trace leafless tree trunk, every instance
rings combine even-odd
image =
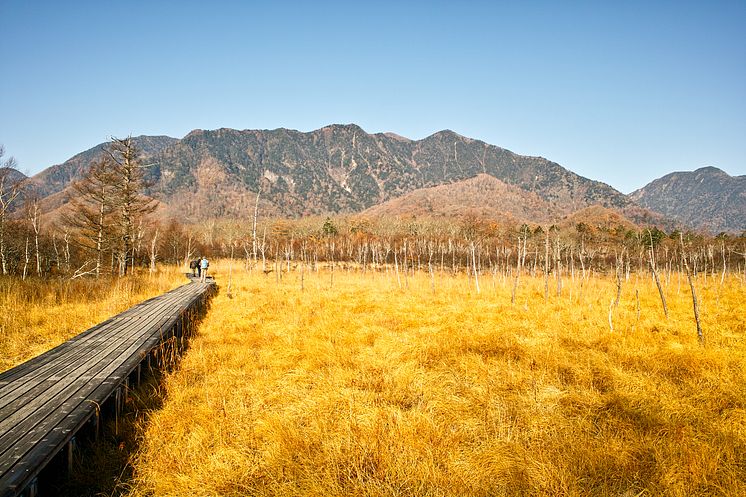
[[[523,231],[521,236],[519,233],[518,242],[518,246],[516,266],[516,272],[513,287],[511,293],[511,304],[515,304],[515,298],[523,263],[525,257],[526,245],[526,240],[527,234]]]
[[[0,144],[0,265],[2,269],[2,274],[7,276],[8,272],[7,250],[6,243],[6,225],[7,215],[10,211],[11,204],[16,201],[22,190],[23,185],[23,181],[17,179],[12,176],[15,171],[16,162],[13,156],[6,160],[2,161],[5,151],[4,147]]]
[[[398,251],[395,246],[394,251],[394,259],[396,275],[399,288],[400,290],[402,287],[401,280],[399,270],[399,268],[397,256],[397,251]]]
[[[545,246],[544,269],[544,286],[545,302],[548,302],[548,296],[549,264],[549,251],[550,247],[549,232],[549,228],[547,225],[545,232]],[[582,255],[581,260],[582,262]]]
[[[281,280],[281,275],[282,267],[279,261],[279,243],[275,243],[273,253],[274,251],[274,258],[273,269],[275,274],[276,282],[279,284]]]
[[[27,276],[27,271],[30,260],[29,243],[29,239],[28,234],[25,239],[25,259],[22,272],[22,280],[26,281],[25,280]]]
[[[304,291],[306,257],[307,251],[306,249],[307,243],[304,238],[301,243],[301,291]]]
[[[194,248],[195,237],[190,228],[187,237],[187,245],[185,253],[184,261],[184,265],[188,267],[190,262],[193,258],[195,254],[195,246]]]
[[[635,288],[636,304],[636,322],[639,322],[640,316],[640,309],[639,294],[639,290]]]
[[[53,233],[52,235],[53,249],[55,253],[55,263],[58,270],[59,271],[63,270],[62,269],[62,265],[59,250],[57,243],[57,240],[56,233]]]
[[[693,303],[693,308],[695,319],[698,339],[701,345],[704,341],[704,337],[700,321],[698,301],[695,287],[692,278],[691,272],[688,265],[683,240],[683,234],[680,233],[680,240],[682,255],[681,253],[682,262],[686,272],[688,281],[690,287]]]
[[[252,226],[252,250],[254,265],[255,267],[257,264],[257,232],[256,234],[257,224],[259,203],[262,186],[261,180],[260,185],[256,197],[253,217]]]
[[[136,230],[134,230],[133,242],[131,252],[130,265],[130,269],[133,275],[134,274],[137,257],[142,247],[142,242],[144,237],[143,220],[142,218],[138,218],[138,225]]]
[[[473,239],[471,242],[471,246],[472,264],[474,272],[475,286],[477,294],[481,293],[480,292],[480,289],[478,275],[476,258],[475,251],[475,245]]]
[[[267,230],[265,225],[263,232],[263,236],[261,244],[259,248],[261,253],[262,257],[263,266],[262,269],[265,274],[267,273],[266,254],[265,255],[266,247],[266,232]]]
[[[41,268],[41,256],[39,248],[40,218],[39,198],[34,195],[28,206],[28,218],[34,234],[35,259],[36,265],[36,272],[37,276],[41,276],[42,273]]]
[[[230,248],[229,271],[229,277],[227,287],[227,295],[229,299],[233,297],[232,292],[232,271],[234,252],[235,243],[232,234],[229,240]]]
[[[561,251],[559,233],[559,229],[556,234],[555,245],[555,272],[557,284],[557,297],[561,296],[562,288],[561,272],[562,268],[561,261]]]
[[[71,264],[70,241],[70,236],[69,231],[65,230],[63,235],[63,239],[65,243],[63,252],[65,260],[65,273],[69,273],[71,269]]]
[[[104,245],[104,230],[107,205],[106,192],[104,188],[99,206],[99,212],[96,239],[96,258],[95,275],[97,279],[100,277]]]
[[[661,299],[666,319],[668,319],[668,310],[664,292],[661,285],[658,275],[656,267],[654,252],[654,245],[652,235],[649,229],[648,233],[650,237],[649,264]]]
[[[333,288],[334,280],[335,258],[335,244],[333,240],[331,243],[331,265],[330,284],[330,288]]]
[[[159,232],[158,228],[156,228],[150,245],[150,273],[151,275],[156,271],[157,248],[158,247],[157,242]]]
[[[245,258],[244,268],[247,273],[251,270],[251,252],[249,249],[247,240],[242,240],[242,248],[244,252]]]
[[[434,248],[433,243],[431,240],[428,244],[429,255],[428,262],[428,268],[430,276],[431,284],[431,289],[434,295],[435,293],[435,283],[433,267],[432,261],[434,253]]]
[[[723,267],[720,284],[723,285],[727,270],[726,258],[725,243],[724,241],[721,241],[721,249],[722,255]]]
[[[575,257],[574,256],[574,245],[570,243],[569,252],[569,264],[570,268],[571,280],[574,284],[575,281],[574,262]]]
[[[616,275],[616,283],[617,289],[616,298],[614,302],[614,307],[618,307],[621,295],[622,281],[622,275],[624,263],[624,256],[625,248],[623,247],[620,255],[616,257],[616,267],[615,271]]]
[[[403,245],[402,264],[402,271],[404,274],[405,282],[405,286],[408,290],[409,286],[409,277],[408,273],[409,271],[407,261],[408,263],[408,244],[406,238]]]

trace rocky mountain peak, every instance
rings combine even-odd
[[[674,172],[653,181],[630,195],[631,199],[644,207],[661,213],[686,225],[716,233],[723,232],[740,232],[746,229],[746,176],[732,176],[715,166],[707,166],[692,171]]]

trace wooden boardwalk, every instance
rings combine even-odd
[[[131,383],[139,383],[142,367],[161,364],[183,347],[194,317],[200,312],[214,289],[214,282],[202,283],[195,281],[137,305],[97,325],[43,354],[0,374],[0,497],[23,496],[33,497],[36,493],[37,477],[53,458],[62,452],[70,462],[76,434],[84,428],[98,435],[102,409],[110,411],[117,416]]]

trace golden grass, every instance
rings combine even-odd
[[[149,417],[129,496],[248,495],[377,496],[615,495],[746,495],[746,286],[734,276],[720,288],[718,279],[698,280],[706,345],[698,345],[686,280],[673,276],[666,289],[671,317],[665,320],[654,284],[644,274],[625,283],[619,307],[613,311],[614,333],[608,329],[608,308],[616,289],[611,279],[564,281],[563,295],[544,302],[543,279],[522,277],[515,305],[510,304],[511,281],[484,275],[479,295],[465,277],[437,275],[434,293],[427,273],[406,279],[401,290],[393,274],[349,274],[336,270],[332,289],[329,272],[306,274],[305,291],[300,291],[299,273],[286,274],[278,285],[274,275],[235,274],[232,300],[221,290],[178,370],[167,376],[165,406]],[[225,287],[225,262],[213,265]],[[635,290],[639,291],[640,317],[638,322]]]
[[[152,276],[148,274],[120,278],[116,277],[105,277],[98,280],[88,279],[40,279],[32,278],[22,281],[15,277],[0,277],[0,367],[1,372],[48,350],[94,325],[140,302],[169,290],[187,282],[181,269],[166,266]]]

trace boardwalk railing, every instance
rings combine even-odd
[[[37,493],[37,476],[61,452],[70,466],[78,432],[87,427],[98,436],[102,411],[108,410],[118,417],[130,386],[139,383],[143,367],[162,366],[184,346],[196,316],[202,312],[215,287],[213,282],[202,283],[195,281],[137,305],[84,332],[43,354],[0,374],[0,497],[35,497]]]

